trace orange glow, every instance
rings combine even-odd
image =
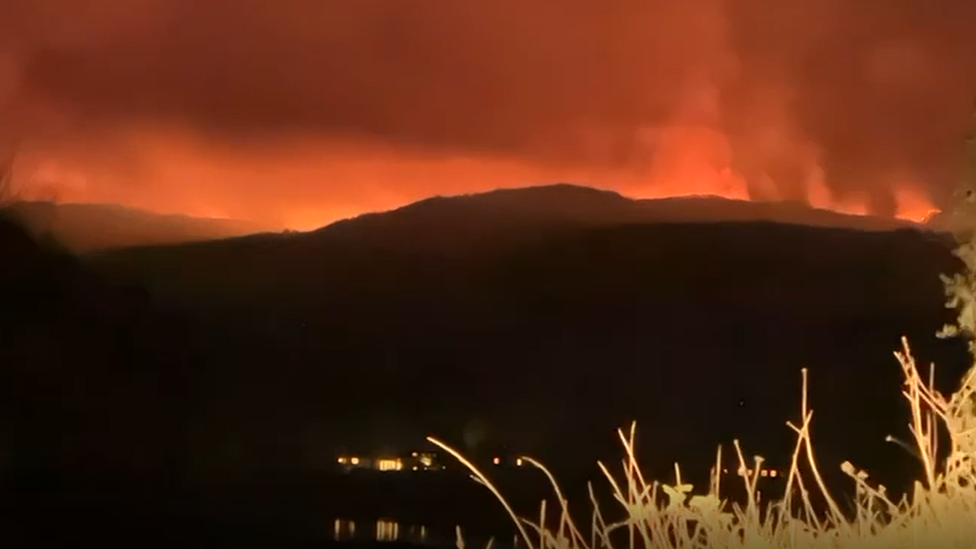
[[[938,214],[941,210],[935,207],[925,194],[920,190],[920,186],[908,183],[905,183],[894,186],[897,209],[896,217],[920,223],[924,223],[930,220],[934,215]]]
[[[852,215],[868,215],[870,211],[868,197],[862,193],[841,197],[836,196],[829,188],[824,181],[821,173],[815,173],[807,182],[807,200],[810,205],[817,208],[835,211]],[[921,190],[921,186],[910,182],[899,181],[891,185],[896,207],[895,217],[917,223],[924,223],[940,211],[932,202],[930,198]]]
[[[344,217],[397,207],[424,198],[557,182],[588,184],[639,199],[707,194],[746,200],[786,200],[858,215],[872,213],[921,221],[934,210],[930,198],[948,196],[976,90],[975,1],[923,2],[660,0],[497,1],[311,0],[260,2],[165,0],[10,0],[0,3],[0,151],[23,137],[26,159],[17,176],[29,179],[29,196],[62,201],[116,203],[153,211],[250,220],[272,228],[314,229]]]
[[[438,194],[451,195],[556,182],[572,182],[613,190],[630,197],[647,199],[682,196],[709,195],[749,201],[753,196],[743,177],[731,168],[731,158],[721,135],[710,131],[677,126],[659,134],[659,145],[652,154],[637,150],[625,166],[582,160],[578,164],[557,163],[529,157],[453,153],[398,147],[373,142],[305,139],[271,146],[222,147],[175,132],[139,132],[126,136],[139,146],[140,162],[111,164],[113,157],[91,154],[79,159],[54,162],[50,153],[40,152],[22,162],[29,177],[26,196],[68,202],[112,202],[156,212],[254,220],[273,228],[308,230],[363,213],[391,209]],[[868,197],[853,192],[840,195],[832,190],[815,166],[808,178],[804,199],[813,207],[858,215],[869,214]],[[918,184],[900,181],[878,184],[894,194],[899,219],[922,222],[938,211]],[[763,199],[788,199],[773,186],[763,191]],[[592,151],[600,151],[599,141],[589,140]]]

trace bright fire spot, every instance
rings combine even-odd
[[[935,207],[924,193],[918,190],[918,185],[907,184],[895,185],[895,196],[897,207],[896,217],[918,223],[927,223],[931,218],[942,211]]]
[[[868,199],[864,194],[853,194],[843,197],[838,197],[828,187],[819,172],[809,179],[807,187],[807,200],[812,207],[844,213],[851,215],[869,215],[870,211]],[[895,218],[924,224],[940,211],[920,189],[919,185],[908,182],[901,182],[894,184],[893,189],[896,207]]]

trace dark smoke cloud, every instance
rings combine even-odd
[[[962,0],[188,0],[5,0],[0,7],[0,102],[6,102],[10,124],[34,136],[39,147],[85,164],[96,197],[139,194],[138,170],[158,170],[159,139],[212,157],[254,158],[317,142],[368,142],[452,157],[479,155],[598,169],[618,169],[635,176],[676,173],[690,163],[729,165],[748,180],[752,195],[803,198],[805,181],[818,170],[837,195],[867,194],[877,213],[894,213],[894,181],[923,182],[935,200],[942,200],[959,174],[961,146],[976,90],[976,1]],[[312,195],[298,193],[298,177],[274,181],[279,196],[331,198],[398,192],[397,183],[369,185],[355,192],[334,181],[321,181]],[[272,196],[269,183],[213,183],[203,199],[222,202]],[[172,169],[170,189],[174,206],[190,194],[180,186],[180,170]],[[417,182],[411,192],[442,192]],[[233,179],[217,170],[206,177]],[[109,192],[105,185],[130,185]]]

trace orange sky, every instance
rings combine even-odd
[[[321,1],[317,0],[5,0],[0,11],[0,140],[23,139],[16,176],[34,196],[69,201],[116,202],[153,210],[253,219],[270,224],[309,228],[364,211],[391,208],[422,197],[558,181],[588,183],[640,198],[705,193],[756,199],[797,199],[840,210],[917,217],[943,201],[959,176],[961,147],[976,90],[976,3],[969,0],[857,2],[844,0],[525,0],[521,2],[422,0]]]

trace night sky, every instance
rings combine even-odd
[[[958,177],[976,90],[976,1],[962,0],[5,0],[0,3],[0,116],[3,141],[22,140],[16,175],[34,197],[73,201],[117,202],[150,210],[242,218],[306,228],[365,211],[388,208],[428,196],[566,180],[612,188],[636,197],[700,193],[767,199],[802,199],[844,210],[908,216],[944,201]]]

